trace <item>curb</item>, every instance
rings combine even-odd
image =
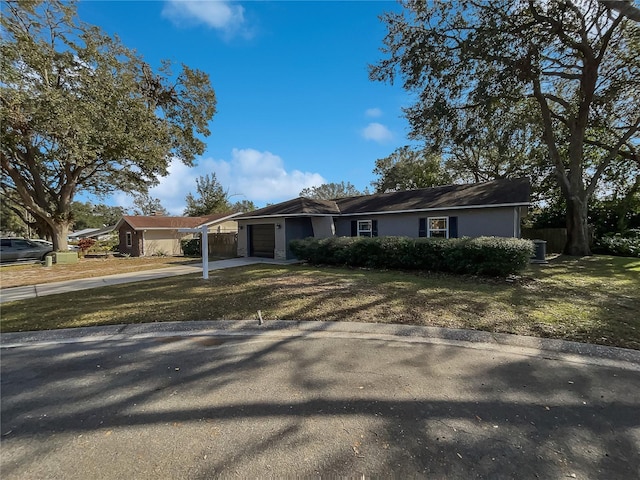
[[[119,341],[171,336],[234,336],[295,337],[317,338],[324,337],[373,339],[409,343],[426,343],[507,352],[575,363],[592,364],[640,371],[640,351],[569,341],[480,331],[394,324],[280,320],[268,321],[261,325],[255,320],[221,320],[215,321],[164,322],[142,324],[126,324],[41,331],[6,333],[0,335],[0,348],[14,348],[47,344],[66,344],[99,341]]]

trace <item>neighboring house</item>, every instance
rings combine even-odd
[[[106,226],[102,228],[95,230],[84,235],[82,238],[92,238],[99,241],[106,240],[112,236],[115,229],[115,224],[110,226]]]
[[[95,228],[88,228],[73,232],[68,235],[68,241],[77,241],[82,238],[87,238],[89,237],[96,232],[97,232],[101,229]]]
[[[115,228],[118,232],[119,238],[119,252],[133,256],[150,256],[155,254],[182,255],[181,239],[193,238],[193,234],[180,232],[179,229],[188,229],[197,228],[207,225],[209,233],[232,233],[237,232],[237,223],[234,218],[241,213],[224,213],[198,217],[146,216],[125,216],[117,223]]]
[[[327,201],[300,197],[238,216],[238,255],[285,259],[294,258],[288,247],[291,240],[309,237],[322,238],[334,236],[390,236],[455,238],[464,236],[473,237],[483,236],[520,237],[521,218],[526,215],[530,196],[530,183],[527,178],[515,179],[506,179],[477,184],[444,186],[431,188],[344,198]]]

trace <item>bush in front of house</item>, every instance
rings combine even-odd
[[[466,274],[494,276],[503,276],[520,272],[527,266],[534,251],[533,241],[520,239],[493,237],[463,238],[455,239],[393,237],[333,237],[324,239],[313,239],[295,240],[290,243],[290,250],[300,259],[315,264],[346,265],[357,267],[426,270]]]
[[[83,255],[87,253],[97,242],[95,239],[91,238],[82,238],[78,240],[77,244],[81,254]]]
[[[106,255],[111,252],[117,251],[119,246],[119,241],[117,236],[111,236],[110,238],[98,241],[93,244],[85,253],[92,254]]]
[[[620,233],[606,235],[596,240],[593,247],[593,252],[596,253],[616,256],[635,257],[640,257],[640,229],[633,229],[635,230],[630,230],[621,235]]]
[[[195,239],[183,240],[181,241],[181,245],[184,256],[198,257],[201,255],[200,238],[193,238]]]

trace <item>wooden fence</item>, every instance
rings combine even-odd
[[[546,252],[551,253],[562,253],[567,239],[567,232],[566,228],[523,228],[521,232],[522,234],[522,238],[534,240],[543,240],[547,242],[546,247]]]
[[[237,257],[237,233],[210,233],[208,236],[208,253],[210,257],[215,257],[232,258]]]

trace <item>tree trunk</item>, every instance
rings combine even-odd
[[[59,223],[54,223],[50,224],[52,233],[52,237],[53,247],[54,251],[58,251],[63,252],[68,250],[68,238],[69,228],[71,224],[70,222],[63,222]]]
[[[590,243],[590,239],[588,225],[588,203],[586,198],[582,199],[572,195],[570,198],[566,198],[567,208],[566,216],[567,238],[567,242],[564,249],[564,254],[575,256],[591,256]]]

